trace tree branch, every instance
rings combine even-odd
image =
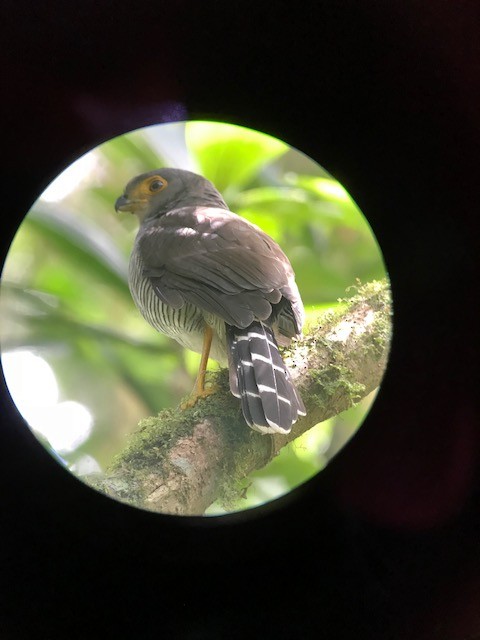
[[[104,493],[141,508],[171,514],[200,515],[217,498],[226,498],[238,489],[239,481],[271,461],[281,448],[315,425],[353,406],[379,386],[386,366],[391,332],[390,290],[387,281],[375,281],[359,287],[356,294],[335,311],[324,314],[305,331],[302,339],[292,344],[283,354],[306,405],[307,417],[298,420],[289,435],[264,436],[246,427],[238,401],[229,392],[227,371],[222,371],[212,376],[219,390],[189,410],[168,410],[140,422],[139,431],[132,435],[127,446],[116,458],[103,478],[88,481]]]

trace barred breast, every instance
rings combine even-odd
[[[215,330],[210,353],[211,358],[223,364],[227,362],[225,327],[225,322],[189,303],[185,303],[182,308],[176,309],[163,303],[155,293],[148,277],[143,275],[143,267],[139,253],[134,249],[130,257],[128,278],[131,295],[137,307],[147,322],[158,331],[174,339],[184,347],[201,354],[202,349],[205,326],[209,325]]]

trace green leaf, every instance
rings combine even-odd
[[[293,187],[263,186],[244,190],[236,195],[231,204],[234,209],[253,207],[266,204],[275,204],[279,202],[298,203],[305,203],[309,199],[308,194],[304,189]]]
[[[112,286],[117,290],[129,296],[129,292],[127,279],[128,269],[127,261],[110,238],[104,231],[90,224],[85,224],[77,217],[65,210],[60,212],[58,207],[54,208],[39,202],[26,218],[24,224],[31,227],[47,241],[53,244],[57,250],[64,254],[66,260],[76,265],[78,269],[89,272],[97,282],[101,281]]]
[[[353,229],[356,229],[370,236],[372,231],[365,217],[352,198],[340,183],[334,179],[289,173],[286,177],[293,187],[303,189],[312,196],[316,197],[321,202],[328,203],[330,207],[324,208],[322,212],[326,220],[329,217],[335,218]]]
[[[145,134],[141,130],[131,132],[113,139],[101,145],[99,150],[104,157],[111,163],[112,167],[123,167],[125,164],[130,165],[129,172],[131,173],[130,178],[139,173],[146,172],[161,166],[164,164],[164,158],[148,144],[145,138]]]
[[[186,125],[186,141],[188,149],[194,155],[202,174],[214,183],[217,188],[223,193],[229,189],[234,191],[248,183],[263,166],[285,153],[289,147],[285,143],[265,134],[237,126],[220,123],[204,122],[191,122]]]

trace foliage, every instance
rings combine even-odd
[[[246,129],[218,123],[196,122],[155,126],[121,136],[94,149],[62,174],[56,184],[64,187],[75,178],[74,188],[55,198],[55,183],[33,206],[16,235],[3,271],[0,303],[2,320],[1,332],[2,352],[28,349],[41,356],[52,366],[60,389],[60,399],[72,399],[86,406],[95,420],[90,437],[73,450],[60,455],[70,467],[90,455],[104,470],[142,418],[174,405],[190,391],[198,357],[181,349],[176,343],[150,329],[133,306],[127,283],[128,258],[136,231],[135,222],[127,215],[114,213],[113,204],[131,176],[162,166],[177,166],[201,172],[218,186],[232,210],[257,224],[278,241],[291,260],[309,318],[336,304],[358,277],[362,282],[382,278],[385,274],[381,253],[367,222],[345,190],[317,164],[279,140]],[[315,428],[285,450],[269,467],[254,475],[244,507],[280,494],[304,481],[323,467],[336,449],[336,442],[343,443],[355,430],[370,405],[369,401]],[[222,511],[217,504],[211,512]]]

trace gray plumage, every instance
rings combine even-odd
[[[230,366],[230,391],[240,399],[246,422],[253,428],[264,433],[287,433],[299,415],[305,415],[305,409],[278,350],[278,344],[288,345],[292,337],[301,334],[304,311],[290,262],[276,242],[255,225],[229,211],[220,194],[209,181],[193,173],[177,169],[159,169],[134,178],[126,187],[125,194],[117,200],[116,208],[136,213],[141,222],[130,260],[129,285],[136,304],[147,321],[158,330],[170,336],[189,349],[201,352],[205,326],[212,327],[213,335],[210,357]]]

